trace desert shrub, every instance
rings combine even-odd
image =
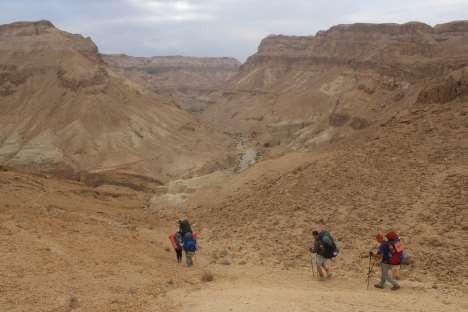
[[[204,282],[212,282],[214,280],[214,276],[211,272],[207,271],[206,271],[204,272],[203,273],[201,279]]]

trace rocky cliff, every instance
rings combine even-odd
[[[150,176],[162,181],[178,176],[190,175],[200,170],[207,171],[221,164],[225,156],[224,138],[211,133],[188,114],[112,71],[102,59],[95,44],[88,38],[64,32],[54,27],[49,21],[18,23],[0,26],[0,163],[9,166],[19,166],[31,169],[73,172],[101,172],[116,171]]]
[[[423,23],[391,24],[365,24],[339,25],[309,37],[300,37],[276,35],[265,38],[261,43],[256,54],[252,56],[241,66],[240,71],[231,81],[230,88],[219,101],[219,105],[212,106],[204,115],[205,119],[232,132],[240,132],[255,139],[267,147],[277,147],[283,150],[311,148],[326,142],[346,137],[371,125],[384,122],[416,101],[449,101],[466,93],[463,70],[468,64],[468,22],[460,21],[432,27]]]
[[[333,266],[335,276],[353,276],[353,281],[363,280],[367,273],[368,252],[375,244],[374,235],[379,231],[397,230],[416,263],[404,269],[403,287],[421,282],[427,287],[466,290],[467,266],[461,259],[466,248],[468,188],[468,70],[468,22],[456,22],[432,27],[419,23],[379,25],[362,24],[337,26],[311,37],[295,37],[275,36],[264,39],[258,52],[244,64],[220,103],[209,108],[204,117],[233,132],[249,136],[255,148],[264,152],[265,159],[239,174],[225,180],[220,187],[195,192],[190,199],[192,206],[186,207],[186,213],[209,230],[204,235],[209,243],[213,261],[221,264],[228,263],[269,265],[292,269],[304,268],[310,265],[308,250],[312,243],[311,230],[324,228],[332,232],[342,251]]]
[[[169,97],[182,108],[191,112],[199,112],[205,109],[208,105],[213,103],[213,93],[222,89],[227,81],[238,72],[240,64],[236,59],[230,58],[201,58],[177,56],[151,57],[134,57],[123,55],[103,55],[104,61],[117,71],[124,75],[131,80],[148,88],[156,93],[166,97]]]

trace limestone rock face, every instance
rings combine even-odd
[[[150,57],[133,57],[125,55],[103,55],[103,59],[107,63],[114,69],[133,81],[138,83],[163,96],[171,97],[175,103],[185,110],[196,113],[204,110],[209,105],[213,103],[213,94],[222,89],[228,80],[238,72],[240,62],[232,58],[203,58],[176,56]]]
[[[146,175],[163,181],[176,176],[190,175],[222,164],[225,154],[224,137],[217,135],[193,119],[191,115],[116,73],[103,60],[91,39],[61,31],[46,21],[34,22],[23,22],[0,26],[0,164],[25,167],[36,170],[103,172],[115,171]]]
[[[339,25],[318,33],[314,36],[293,36],[273,35],[262,40],[257,52],[242,65],[238,74],[231,79],[229,86],[218,99],[218,104],[210,107],[203,115],[204,119],[233,133],[241,133],[258,141],[263,145],[284,150],[313,148],[336,139],[346,138],[374,124],[384,123],[393,116],[417,101],[448,102],[466,93],[466,80],[463,76],[463,70],[468,64],[468,21],[459,21],[432,27],[423,23],[413,22],[405,24],[365,24]]]

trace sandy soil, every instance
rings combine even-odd
[[[245,312],[254,311],[259,312],[270,311],[387,311],[394,309],[401,311],[465,311],[468,307],[468,301],[462,297],[442,295],[438,292],[402,282],[403,288],[396,293],[388,289],[384,290],[366,289],[365,279],[352,281],[340,279],[334,279],[322,282],[315,279],[310,271],[276,271],[258,267],[230,267],[221,269],[215,276],[221,275],[220,280],[208,284],[204,287],[186,294],[186,290],[180,290],[169,292],[168,297],[177,302],[177,311],[188,312],[241,311]]]
[[[213,264],[212,251],[202,234],[200,240],[201,248],[195,260],[196,266],[190,269],[175,263],[175,256],[170,249],[167,235],[175,226],[174,219],[161,219],[142,205],[148,200],[147,194],[129,190],[104,188],[99,191],[81,184],[6,171],[0,171],[0,288],[0,311],[51,311],[162,311],[166,312],[201,311],[387,311],[393,306],[402,311],[467,311],[468,302],[463,293],[441,288],[433,289],[428,283],[404,280],[399,292],[366,290],[365,275],[356,279],[339,276],[327,282],[316,282],[310,267],[280,271],[269,266],[226,264]],[[208,283],[201,278],[208,272],[215,279]]]

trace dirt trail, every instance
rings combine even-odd
[[[294,311],[334,311],[387,311],[391,310],[404,311],[465,311],[468,307],[468,300],[452,295],[444,295],[431,289],[425,289],[416,285],[409,285],[403,282],[403,287],[397,293],[387,289],[383,291],[374,289],[366,290],[365,280],[358,280],[354,282],[337,279],[324,282],[315,281],[310,272],[267,271],[257,267],[241,268],[230,267],[222,269],[216,274],[222,274],[220,279],[210,283],[205,287],[186,294],[187,289],[177,290],[167,294],[173,301],[178,302],[177,311],[184,312],[207,312],[238,311],[246,312],[253,311],[257,312]]]
[[[177,263],[166,235],[176,227],[175,217],[163,219],[143,207],[148,194],[138,192],[106,193],[79,183],[0,170],[0,295],[0,311],[86,312],[90,311],[109,312],[145,311],[149,312],[272,311],[391,311],[468,311],[468,298],[464,287],[454,288],[442,283],[434,284],[424,276],[402,280],[402,289],[395,293],[390,291],[366,290],[364,274],[359,273],[360,266],[344,267],[343,263],[348,255],[343,252],[334,264],[336,275],[333,280],[322,282],[315,281],[310,267],[291,267],[287,270],[274,268],[267,264],[259,266],[247,261],[245,265],[223,258],[215,259],[213,244],[206,235],[207,229],[199,223],[191,222],[200,235],[200,246],[193,269]],[[206,272],[211,272],[215,279],[210,282],[202,281]],[[341,274],[338,268],[346,268],[346,273],[354,272],[358,278]]]

